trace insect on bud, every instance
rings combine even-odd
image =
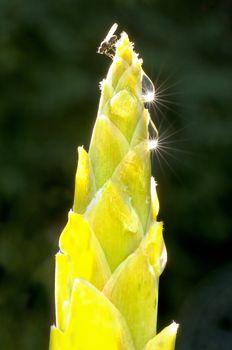
[[[118,23],[114,23],[112,27],[110,29],[107,35],[98,48],[97,53],[106,55],[112,59],[114,58],[115,50],[115,44],[117,40],[117,35],[115,35],[115,33],[118,27]]]

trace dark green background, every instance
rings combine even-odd
[[[232,118],[231,114],[232,74],[232,31],[230,14],[232,10],[231,1],[195,1],[173,0],[141,1],[129,0],[96,2],[67,0],[60,1],[36,0],[0,0],[0,239],[0,348],[4,350],[14,349],[31,350],[48,349],[49,325],[53,322],[54,255],[57,250],[58,237],[65,224],[68,210],[72,206],[75,170],[77,158],[76,147],[82,145],[88,146],[97,110],[99,95],[98,82],[105,76],[110,62],[108,58],[96,54],[96,48],[114,21],[118,21],[121,30],[127,31],[144,61],[144,68],[154,82],[159,77],[156,87],[163,91],[164,105],[159,104],[160,111],[151,107],[151,114],[158,127],[165,146],[158,161],[154,154],[153,161],[160,199],[160,217],[165,223],[165,238],[169,255],[168,265],[161,279],[160,292],[159,328],[175,320],[181,323],[177,350],[223,350],[232,348],[232,278],[231,255],[232,240],[231,231],[231,182]]]

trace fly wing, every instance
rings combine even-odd
[[[108,42],[113,35],[117,29],[118,28],[118,24],[116,23],[114,23],[110,29],[105,39],[104,38],[104,42]]]

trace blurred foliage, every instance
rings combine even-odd
[[[179,336],[178,345],[179,343],[178,350],[184,350],[202,349],[209,350],[226,350],[232,348],[232,338],[231,334],[232,326],[232,301],[231,297],[232,283],[232,265],[228,263],[228,266],[225,266],[212,275],[208,276],[203,283],[199,284],[195,291],[185,304],[181,316],[182,325]]]
[[[66,221],[67,213],[72,205],[76,162],[76,146],[84,144],[87,148],[96,113],[99,95],[98,84],[108,69],[108,58],[95,54],[96,48],[114,21],[120,23],[120,29],[125,29],[136,43],[136,48],[144,59],[144,68],[154,81],[160,76],[156,86],[162,93],[158,107],[151,108],[151,113],[160,130],[163,147],[160,151],[159,162],[154,154],[153,160],[161,207],[160,217],[165,223],[165,235],[169,256],[168,267],[161,280],[160,303],[161,327],[174,319],[185,323],[179,338],[177,349],[185,344],[185,349],[192,349],[185,336],[192,328],[190,319],[200,320],[201,332],[196,332],[197,341],[193,348],[203,350],[205,343],[202,333],[219,346],[214,349],[226,349],[226,337],[216,337],[215,327],[210,327],[202,304],[207,299],[208,310],[212,310],[215,319],[220,316],[214,307],[216,295],[209,298],[207,294],[193,302],[194,307],[184,306],[188,299],[195,300],[202,282],[218,268],[223,269],[231,258],[231,171],[232,131],[231,104],[232,78],[231,3],[225,0],[219,1],[147,0],[141,1],[127,0],[88,2],[79,0],[38,1],[0,0],[0,221],[0,344],[5,350],[14,349],[17,342],[17,350],[46,349],[48,345],[49,327],[53,320],[54,257],[57,250],[58,237]],[[225,293],[222,305],[229,313],[232,297],[231,292]],[[230,322],[217,322],[217,326],[230,334],[230,343],[232,326]],[[216,293],[222,280],[212,276],[216,288],[209,288],[209,293]],[[231,279],[231,274],[223,274],[225,280]]]

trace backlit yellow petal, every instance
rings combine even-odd
[[[99,189],[112,175],[116,167],[128,151],[129,145],[126,139],[117,127],[106,117],[102,115],[98,118],[93,132],[93,136],[91,141],[90,152],[89,150],[92,163],[94,173],[95,177],[96,188]]]
[[[135,350],[141,350],[148,340],[155,334],[156,328],[157,309],[158,287],[158,278],[154,273],[148,259],[142,250],[138,249],[137,251],[127,258],[127,260],[123,262],[113,274],[103,290],[104,294],[107,296],[123,315],[127,322],[135,345]]]
[[[83,147],[78,147],[78,152],[79,156],[78,161],[78,165],[75,180],[75,190],[74,199],[73,210],[78,213],[83,213],[95,192],[95,183],[92,168],[90,159],[88,154]]]
[[[139,219],[135,211],[127,199],[110,180],[99,193],[98,192],[93,201],[90,205],[85,215],[85,216],[99,241],[104,251],[111,270],[113,270],[132,252],[137,248],[143,235],[143,229]]]
[[[85,279],[93,284],[98,288],[101,289],[111,274],[107,261],[100,245],[93,233],[89,225],[84,218],[80,215],[70,211],[69,214],[69,219],[67,224],[60,237],[60,247],[61,251],[70,257],[70,261],[72,265],[72,272],[73,278],[79,277]]]
[[[175,349],[176,335],[178,327],[178,325],[174,321],[171,325],[165,328],[159,333],[151,340],[148,342],[144,350],[173,350]]]
[[[70,322],[66,331],[66,335],[70,340],[71,345],[70,350],[133,350],[134,348],[132,340],[125,321],[119,312],[109,300],[97,289],[87,282],[79,279],[75,280],[71,301],[70,316]]]

